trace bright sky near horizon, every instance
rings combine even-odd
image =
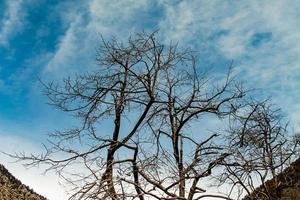
[[[159,29],[159,36],[162,40],[167,42],[171,40],[179,43],[181,47],[190,47],[199,52],[200,66],[207,68],[212,67],[217,72],[224,72],[232,61],[239,78],[247,87],[262,89],[264,96],[273,96],[273,101],[281,107],[295,127],[299,127],[300,103],[300,2],[296,0],[285,0],[263,1],[259,0],[243,1],[219,0],[188,0],[184,1],[176,0],[76,0],[72,1],[22,0],[0,0],[0,150],[19,151],[34,151],[39,148],[39,143],[46,140],[46,134],[56,129],[65,128],[73,122],[70,118],[46,104],[47,100],[42,94],[42,87],[38,80],[57,80],[64,76],[98,68],[95,61],[97,45],[101,34],[106,38],[114,36],[123,40],[131,34],[144,30],[151,31]],[[17,163],[10,163],[6,157],[1,155],[0,162],[6,165],[8,169],[25,183],[29,185],[52,200],[60,200],[66,197],[63,191],[56,185],[57,179],[54,175],[47,179],[39,178],[39,174],[35,173],[31,170],[26,171]],[[26,178],[21,174],[27,173]]]

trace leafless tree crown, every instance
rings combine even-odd
[[[288,129],[288,125],[284,118],[280,109],[276,109],[268,100],[261,102],[250,102],[242,111],[233,115],[230,128],[228,132],[226,148],[228,149],[228,152],[232,152],[231,156],[228,156],[224,162],[225,170],[219,178],[222,184],[227,181],[232,187],[232,192],[237,192],[239,197],[243,194],[247,194],[249,199],[264,199],[268,200],[280,198],[280,194],[274,193],[274,188],[278,193],[282,184],[278,179],[278,174],[283,172],[285,168],[289,166],[291,162],[295,160],[299,150],[299,140],[290,135]],[[267,185],[267,181],[271,179],[273,180]]]
[[[107,41],[103,39],[97,53],[98,71],[65,79],[63,84],[45,84],[45,92],[53,106],[70,113],[80,120],[80,126],[63,131],[57,131],[51,134],[50,145],[45,146],[46,152],[39,155],[30,155],[20,154],[16,156],[30,165],[48,164],[48,170],[55,170],[73,186],[71,199],[178,199],[186,200],[199,199],[209,196],[228,199],[221,195],[212,195],[204,194],[205,190],[199,184],[203,178],[209,177],[216,166],[224,165],[226,159],[232,155],[226,152],[227,149],[212,142],[219,135],[215,133],[207,137],[201,132],[195,132],[191,133],[191,129],[197,129],[193,123],[207,114],[217,117],[238,116],[238,112],[244,105],[245,92],[232,76],[230,71],[224,76],[222,80],[218,80],[204,72],[198,65],[192,51],[179,49],[176,44],[164,45],[159,42],[156,33],[140,33],[131,38],[125,43],[121,43],[114,39]],[[272,139],[262,133],[257,133],[257,137],[262,137],[261,143],[251,139],[252,135],[248,132],[258,130],[256,123],[278,135],[282,133],[283,129],[272,126],[263,112],[257,112],[267,108],[262,105],[254,106],[252,115],[246,119],[242,117],[238,118],[245,127],[242,134],[243,139],[239,138],[239,144],[235,144],[237,137],[231,137],[232,148],[239,148],[250,145],[258,146],[271,145],[270,141],[265,143],[264,139]],[[265,160],[260,164],[270,166],[271,170],[278,167],[268,164],[274,161]],[[269,151],[263,152],[268,155]]]

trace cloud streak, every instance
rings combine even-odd
[[[300,121],[298,114],[300,115],[300,104],[297,100],[300,96],[298,86],[300,82],[299,72],[300,68],[300,32],[299,25],[300,17],[298,13],[300,6],[297,0],[266,2],[256,0],[240,2],[224,1],[201,1],[195,0],[172,3],[161,0],[155,3],[163,13],[155,25],[147,26],[147,19],[141,17],[143,12],[153,12],[150,1],[145,0],[136,2],[128,1],[118,1],[110,2],[105,0],[101,1],[94,0],[78,4],[69,5],[69,9],[61,18],[68,27],[57,44],[55,52],[45,67],[45,74],[53,76],[64,76],[70,73],[96,69],[95,58],[95,51],[99,42],[99,35],[109,36],[114,35],[120,38],[125,39],[134,32],[159,28],[161,36],[166,41],[172,40],[176,42],[179,41],[180,46],[187,46],[199,51],[202,66],[214,66],[217,72],[221,72],[233,61],[240,79],[249,87],[263,89],[265,96],[273,96],[275,102],[284,108],[294,122]],[[139,22],[142,20],[146,22],[141,27]],[[284,105],[288,102],[292,106],[288,108]]]
[[[69,26],[57,44],[55,51],[52,58],[46,66],[44,71],[56,74],[66,70],[70,72],[86,70],[95,68],[95,51],[100,38],[100,34],[104,36],[109,36],[113,35],[128,37],[131,32],[134,32],[135,27],[132,23],[137,13],[147,9],[147,3],[145,0],[139,1],[134,1],[130,0],[124,1],[109,1],[105,0],[99,1],[94,0],[92,1],[87,1],[79,5],[73,4],[68,6],[71,8],[67,14],[62,15],[62,21]]]
[[[8,0],[6,2],[6,6],[3,19],[0,22],[1,26],[0,27],[0,45],[3,46],[8,46],[10,39],[14,36],[22,29],[24,22],[25,14],[24,16],[24,11],[22,6],[23,4],[23,0],[16,0],[12,1]]]
[[[300,6],[298,1],[273,1],[272,3],[264,1],[245,1],[241,2],[223,1],[213,1],[182,1],[177,4],[165,4],[166,10],[166,18],[160,22],[160,26],[164,33],[166,38],[171,38],[192,46],[200,50],[200,54],[207,56],[206,60],[206,64],[214,64],[216,60],[228,61],[233,60],[241,80],[246,83],[249,87],[260,88],[264,90],[266,96],[272,95],[277,103],[285,109],[285,111],[292,114],[293,121],[300,121],[299,117],[295,117],[295,111],[299,114],[300,103],[296,100],[300,97],[298,87],[300,83],[300,79],[299,75],[300,69],[300,32],[299,25],[300,17],[298,13]],[[226,65],[226,62],[218,62],[217,67]],[[288,108],[284,105],[288,104],[292,106]],[[284,101],[282,101],[287,95],[289,97]]]

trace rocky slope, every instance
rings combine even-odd
[[[247,196],[242,200],[300,200],[300,158],[290,165],[290,166],[277,176],[279,180],[280,184],[277,186],[274,185],[274,181],[271,180],[265,183],[269,191],[270,197],[265,197],[262,195],[260,195],[260,191],[262,191],[264,187],[259,187],[254,191],[252,195],[248,196]]]
[[[36,193],[31,189],[23,184],[17,179],[2,165],[0,165],[0,200],[46,200],[46,198]]]

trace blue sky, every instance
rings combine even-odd
[[[130,34],[144,30],[151,31],[158,29],[161,40],[167,42],[171,40],[178,41],[181,47],[190,47],[199,52],[200,66],[207,68],[213,67],[215,73],[224,72],[232,60],[239,78],[247,87],[262,89],[263,96],[272,96],[275,103],[280,106],[297,128],[300,118],[300,4],[298,0],[251,1],[211,0],[170,1],[164,0],[88,0],[61,1],[33,0],[1,0],[0,5],[0,138],[5,138],[7,143],[14,141],[16,137],[21,141],[25,141],[34,146],[46,139],[46,133],[55,129],[63,128],[72,123],[72,119],[50,107],[46,104],[47,100],[42,94],[42,88],[38,81],[38,77],[44,80],[58,80],[67,75],[96,69],[95,58],[95,50],[99,42],[100,34],[107,38],[114,36],[122,40],[127,38]]]

